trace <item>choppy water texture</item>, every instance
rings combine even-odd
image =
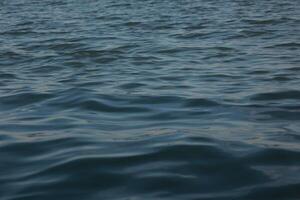
[[[0,5],[0,200],[33,200],[160,199],[243,200],[300,200],[300,1],[296,0],[151,0],[12,0],[1,0]]]

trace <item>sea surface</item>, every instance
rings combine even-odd
[[[0,0],[0,200],[7,200],[150,200],[154,199],[171,200],[300,200],[300,0],[295,0]]]

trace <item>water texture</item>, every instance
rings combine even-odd
[[[40,200],[153,199],[250,200],[300,200],[300,0],[143,0],[1,0],[0,7],[0,200]]]

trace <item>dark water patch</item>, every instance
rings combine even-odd
[[[293,71],[300,71],[300,67],[291,67],[293,68],[289,68],[286,70]]]
[[[123,24],[124,26],[129,27],[133,27],[138,26],[142,24],[142,22],[136,21],[129,21],[131,22],[127,22]]]
[[[272,78],[271,79],[271,80],[278,81],[289,81],[293,79],[292,77],[289,77],[289,75],[277,75]]]
[[[240,79],[244,78],[243,76],[235,75],[228,74],[222,73],[218,73],[214,74],[207,74],[202,76],[203,78],[208,79],[213,79],[217,80],[224,79]]]
[[[220,104],[216,102],[211,100],[198,98],[199,99],[188,99],[185,104],[185,106],[190,107],[205,107],[216,106],[220,105]]]
[[[247,74],[259,75],[263,75],[268,74],[271,72],[268,70],[254,70],[252,71],[251,71]]]
[[[159,77],[159,79],[166,81],[178,81],[186,79],[184,78],[186,77],[176,76],[162,76],[164,77]]]
[[[34,35],[37,33],[31,29],[33,28],[26,27],[20,28],[22,27],[18,28],[17,30],[9,30],[1,32],[1,35],[12,37],[12,36],[14,37],[27,36]]]
[[[5,107],[3,106],[8,106],[11,108],[17,108],[17,107],[29,105],[35,103],[35,104],[51,98],[55,96],[46,93],[42,94],[42,93],[39,94],[31,92],[27,92],[25,93],[21,93],[4,96],[0,97],[0,106],[1,104],[4,109]]]
[[[73,55],[76,56],[83,58],[94,58],[101,57],[108,54],[117,55],[122,54],[122,51],[121,51],[117,49],[100,50],[82,50],[84,49],[80,50],[74,53]]]
[[[0,72],[0,79],[9,80],[13,79],[17,79],[17,76],[14,74],[8,73],[4,73]]]
[[[135,104],[165,104],[180,103],[182,98],[174,96],[141,96],[141,97],[134,99],[130,100]]]
[[[52,73],[56,73],[63,70],[63,67],[57,66],[53,66],[48,65],[44,66],[40,66],[36,68],[32,68],[31,71],[38,74],[44,74],[48,75]]]
[[[69,61],[62,63],[66,66],[74,67],[75,68],[79,68],[87,66],[83,63],[85,62],[75,61]]]
[[[188,32],[180,34],[175,34],[174,37],[180,39],[196,39],[196,38],[200,39],[204,37],[208,37],[209,33],[197,32]]]
[[[2,152],[10,152],[10,151],[14,152],[17,156],[22,157],[27,161],[33,161],[37,159],[38,161],[41,157],[29,157],[29,156],[34,154],[41,155],[49,153],[48,149],[55,149],[58,147],[68,146],[71,145],[71,146],[84,143],[76,139],[64,138],[53,138],[49,139],[46,134],[38,133],[34,133],[36,134],[30,134],[25,137],[23,142],[15,142],[8,143],[4,145],[1,145],[1,148]],[[28,147],[32,145],[32,148],[28,148]]]
[[[280,19],[246,19],[243,21],[252,25],[274,25],[279,23],[283,23],[284,20]]]
[[[269,180],[260,173],[261,172],[237,164],[234,168],[235,174],[232,173],[232,167],[229,166],[231,162],[236,162],[237,159],[213,146],[199,145],[181,145],[161,146],[157,149],[141,155],[118,157],[109,157],[93,156],[75,157],[48,167],[44,170],[25,178],[35,180],[32,184],[21,191],[23,193],[27,193],[27,191],[55,191],[54,196],[58,197],[66,195],[74,188],[81,188],[81,194],[98,190],[100,197],[103,192],[112,187],[118,188],[126,184],[126,190],[121,192],[122,194],[126,191],[131,193],[137,189],[141,192],[154,193],[159,191],[173,196],[174,192],[180,194],[199,193],[199,187],[201,192],[208,194],[215,192],[226,191],[238,187],[242,187],[256,183],[263,183]],[[251,179],[245,179],[241,182],[236,180],[244,173],[251,174]],[[65,176],[66,169],[71,174],[78,174],[71,176]],[[85,178],[79,178],[79,174],[85,174]],[[195,163],[185,162],[190,159],[193,159]],[[212,178],[212,181],[207,182],[207,177]],[[190,182],[189,186],[185,185],[186,181]],[[54,181],[42,182],[47,179]],[[85,186],[79,186],[85,182]],[[155,167],[158,165],[164,168]],[[59,179],[54,177],[64,177]],[[118,169],[122,168],[122,172]],[[226,183],[226,187],[222,186]]]
[[[124,84],[120,86],[121,88],[126,89],[133,89],[145,86],[147,85],[140,83],[126,83],[128,84]]]
[[[108,8],[113,7],[111,8],[116,7],[128,7],[133,5],[130,3],[111,3],[113,4],[110,4],[107,6]]]
[[[300,188],[300,184],[287,184],[289,185],[281,186],[271,186],[260,188],[254,189],[252,192],[245,196],[245,199],[254,199],[252,198],[259,199],[273,199],[278,200],[287,198],[287,197],[291,199],[296,199],[300,198],[300,196],[298,192]]]
[[[300,153],[296,151],[293,151],[281,149],[276,149],[272,148],[274,149],[264,149],[258,152],[252,154],[244,158],[246,162],[250,162],[255,165],[265,165],[263,166],[270,165],[280,165],[282,166],[287,165],[300,163],[299,162]]]
[[[142,117],[138,117],[145,120],[146,120],[166,122],[167,121],[171,122],[172,121],[176,123],[176,120],[186,120],[198,118],[201,116],[205,119],[208,114],[210,114],[210,112],[206,111],[195,111],[191,112],[181,111],[162,111],[160,112],[155,114],[151,114],[148,116]]]
[[[148,108],[142,107],[116,104],[114,103],[117,103],[109,100],[103,101],[99,100],[101,99],[96,99],[92,97],[88,99],[86,99],[78,97],[79,98],[73,98],[61,99],[59,102],[55,103],[50,103],[52,106],[56,106],[67,109],[86,110],[98,112],[117,113],[129,113],[144,112],[148,112],[149,110]]]
[[[146,108],[141,108],[137,107],[125,106],[119,107],[105,104],[95,100],[90,100],[86,101],[80,102],[76,105],[73,105],[77,107],[77,105],[81,108],[93,111],[111,112],[123,112],[127,113],[136,112],[145,112],[150,111]]]
[[[159,50],[158,49],[157,53],[162,54],[174,54],[182,52],[199,52],[203,51],[203,48],[201,47],[174,47],[176,48],[171,48]]]
[[[282,43],[269,46],[268,46],[264,48],[279,49],[284,49],[295,50],[299,50],[300,46],[300,43],[294,42],[289,42],[285,43]]]
[[[213,47],[209,47],[208,49],[216,50],[224,52],[227,51],[236,51],[236,49],[231,47],[221,46],[217,46]]]
[[[281,91],[275,92],[263,93],[255,95],[252,97],[250,98],[253,100],[264,101],[275,100],[279,100],[290,99],[295,100],[300,99],[300,91],[296,90],[290,90],[286,91]]]
[[[30,58],[30,55],[26,54],[24,51],[14,50],[4,50],[4,52],[2,51],[0,51],[1,58],[0,59],[4,61],[5,60],[10,60],[12,59],[18,61],[16,60],[20,60]]]
[[[279,111],[273,110],[275,111],[270,111],[262,112],[259,114],[265,115],[270,117],[270,120],[278,119],[279,120],[286,120],[288,121],[293,120],[291,121],[296,120],[300,120],[300,111],[288,111],[280,110],[282,111],[277,110]]]

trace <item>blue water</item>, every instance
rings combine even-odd
[[[143,0],[12,0],[1,0],[0,6],[0,200],[36,200],[161,199],[167,200],[182,199],[221,200],[300,200],[300,10],[300,0]]]

